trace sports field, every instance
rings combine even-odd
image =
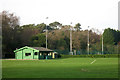
[[[2,66],[3,72],[2,74],[3,78],[118,78],[118,58],[67,58],[63,59],[59,59],[43,60],[2,60]]]

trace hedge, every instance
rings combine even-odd
[[[115,57],[116,59],[118,56],[118,54],[102,54],[104,55],[100,54],[96,54],[84,55],[65,55],[61,54],[61,58],[80,58],[78,57],[90,58],[90,57],[93,58],[110,58],[108,57],[113,58]]]

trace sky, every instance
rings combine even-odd
[[[71,21],[73,27],[76,23],[80,23],[82,28],[83,29],[87,29],[88,26],[90,26],[90,28],[93,28],[101,30],[109,27],[113,29],[118,29],[118,4],[119,0],[0,0],[0,12],[1,12],[4,10],[11,12],[9,13],[13,13],[17,16],[20,17],[20,25],[33,24],[38,24],[43,23],[48,24],[52,22],[57,21],[63,24],[64,25],[70,25]],[[48,17],[48,19],[45,18]]]

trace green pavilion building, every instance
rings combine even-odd
[[[15,58],[18,59],[52,59],[57,58],[57,55],[53,50],[42,47],[30,47],[26,46],[24,47],[23,47],[19,49],[14,50],[15,54]]]

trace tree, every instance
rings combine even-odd
[[[46,29],[46,24],[42,23],[41,24],[37,24],[36,26],[41,34],[42,33],[44,32],[42,31]]]
[[[82,28],[80,26],[82,25],[79,23],[77,23],[74,28],[78,31]]]
[[[36,47],[45,47],[46,42],[45,44],[46,39],[44,34],[40,33],[41,34],[38,34],[32,37],[30,43],[31,46]]]
[[[3,53],[3,57],[5,57],[5,54],[12,53],[13,53],[13,51],[16,47],[16,45],[12,43],[16,42],[13,40],[16,40],[14,35],[15,33],[15,28],[18,27],[19,27],[19,17],[16,16],[12,13],[7,12],[9,11],[4,11],[0,13],[0,16],[3,18],[0,18],[0,21],[2,21],[2,42],[3,46],[2,49]]]
[[[61,38],[61,39],[56,41],[56,42],[57,47],[56,45],[57,49],[61,50],[65,50],[67,46],[66,41],[65,40]]]
[[[33,32],[32,28],[28,27],[24,27],[21,32],[21,36],[22,44],[21,42],[22,46],[28,45],[26,46],[29,46],[30,40],[34,34],[33,35],[34,31]]]
[[[112,29],[108,28],[109,29],[105,29],[103,35],[104,41],[103,39],[104,43],[105,44],[115,45],[117,42],[118,41],[117,38],[118,37],[116,31]]]
[[[70,46],[70,39],[66,36],[65,35],[64,39],[66,43],[65,49],[69,50]]]
[[[61,29],[62,24],[56,21],[54,22],[49,24],[49,26],[53,29]]]
[[[116,39],[116,43],[119,43],[120,41],[120,31],[117,30],[115,35]]]
[[[7,27],[8,28],[9,27],[14,28],[19,25],[19,17],[15,16],[14,13],[10,13],[7,11],[2,11],[4,12],[0,13],[0,16],[2,16],[2,26],[3,28]]]

